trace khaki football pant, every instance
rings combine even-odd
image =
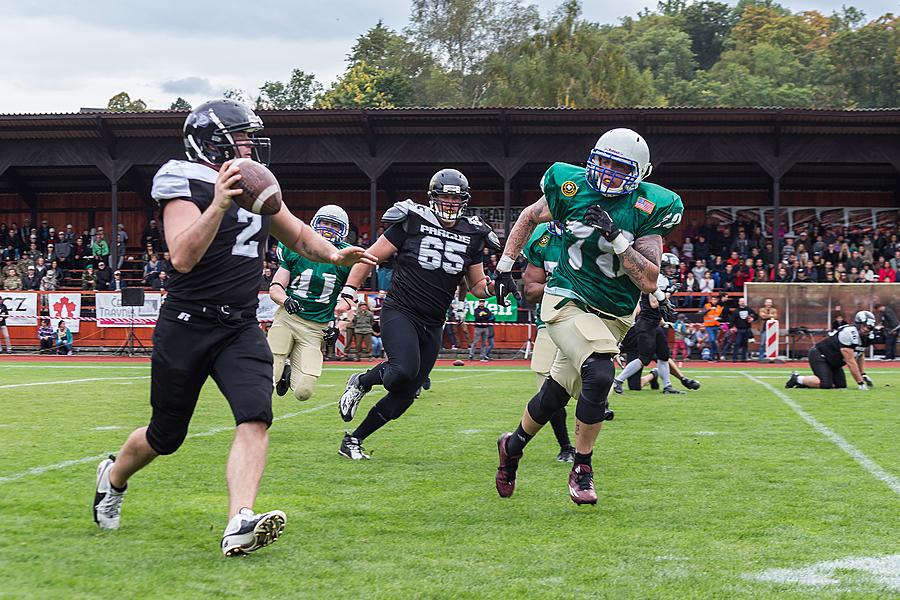
[[[633,323],[634,313],[624,317],[615,317],[611,315],[604,317],[582,310],[572,302],[567,302],[560,310],[554,307],[565,298],[545,293],[541,306],[541,318],[546,324],[546,328],[551,339],[558,349],[553,360],[549,375],[567,390],[572,398],[578,398],[581,390],[581,367],[587,358],[594,353],[617,355],[619,343]]]
[[[285,361],[289,356],[291,364],[291,387],[296,398],[301,401],[309,399],[312,395],[318,378],[322,372],[323,355],[321,349],[325,325],[306,320],[294,315],[290,315],[280,306],[275,313],[272,326],[268,333],[268,342],[274,358],[273,370],[274,382],[278,382],[282,375]]]

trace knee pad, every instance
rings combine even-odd
[[[539,424],[544,425],[550,420],[551,416],[568,403],[570,397],[567,391],[551,377],[547,377],[539,392],[528,402],[527,410],[532,419]]]
[[[376,408],[385,420],[396,420],[412,405],[415,399],[414,395],[407,397],[390,393],[377,403]]]
[[[154,451],[161,455],[169,455],[174,453],[183,444],[188,432],[188,423],[181,424],[167,423],[162,423],[157,419],[152,417],[146,433],[147,442]]]
[[[418,374],[418,366],[414,366],[410,365],[388,362],[385,367],[382,377],[383,386],[389,391],[400,390],[407,387],[411,384]]]
[[[612,385],[615,372],[611,354],[594,353],[586,359],[581,368],[582,382],[582,390],[576,408],[576,418],[586,424],[593,424],[606,420],[608,395]]]
[[[294,394],[296,399],[300,401],[308,400],[312,395],[315,389],[317,378],[306,374],[300,374],[298,380],[294,386]]]

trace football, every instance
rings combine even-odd
[[[237,182],[236,186],[242,189],[242,193],[234,197],[234,201],[240,206],[254,213],[262,215],[275,215],[282,207],[282,193],[277,180],[272,172],[265,166],[248,158],[236,159],[234,164],[240,168],[241,179]]]

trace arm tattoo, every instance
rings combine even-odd
[[[623,254],[619,255],[623,267],[630,278],[643,292],[650,293],[656,290],[662,251],[662,238],[658,234],[639,238]]]
[[[511,258],[516,259],[526,244],[539,223],[550,221],[548,207],[546,199],[543,196],[539,201],[522,212],[517,219],[515,224],[511,228],[504,247],[503,254]]]

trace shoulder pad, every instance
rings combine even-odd
[[[218,173],[210,168],[200,164],[182,160],[170,160],[161,167],[154,177],[151,192],[151,196],[158,201],[180,198],[191,198],[190,180],[200,180],[214,185]]]
[[[477,215],[469,215],[469,216],[462,217],[479,230],[486,232],[485,241],[488,246],[496,250],[503,250],[498,237],[495,233],[490,225],[485,222]]]
[[[397,202],[384,213],[382,220],[391,223],[395,223],[405,221],[410,211],[415,209],[416,203],[410,199],[405,199],[407,200]]]
[[[498,237],[494,231],[490,229],[486,238],[486,244],[490,247],[500,252],[503,248]]]

